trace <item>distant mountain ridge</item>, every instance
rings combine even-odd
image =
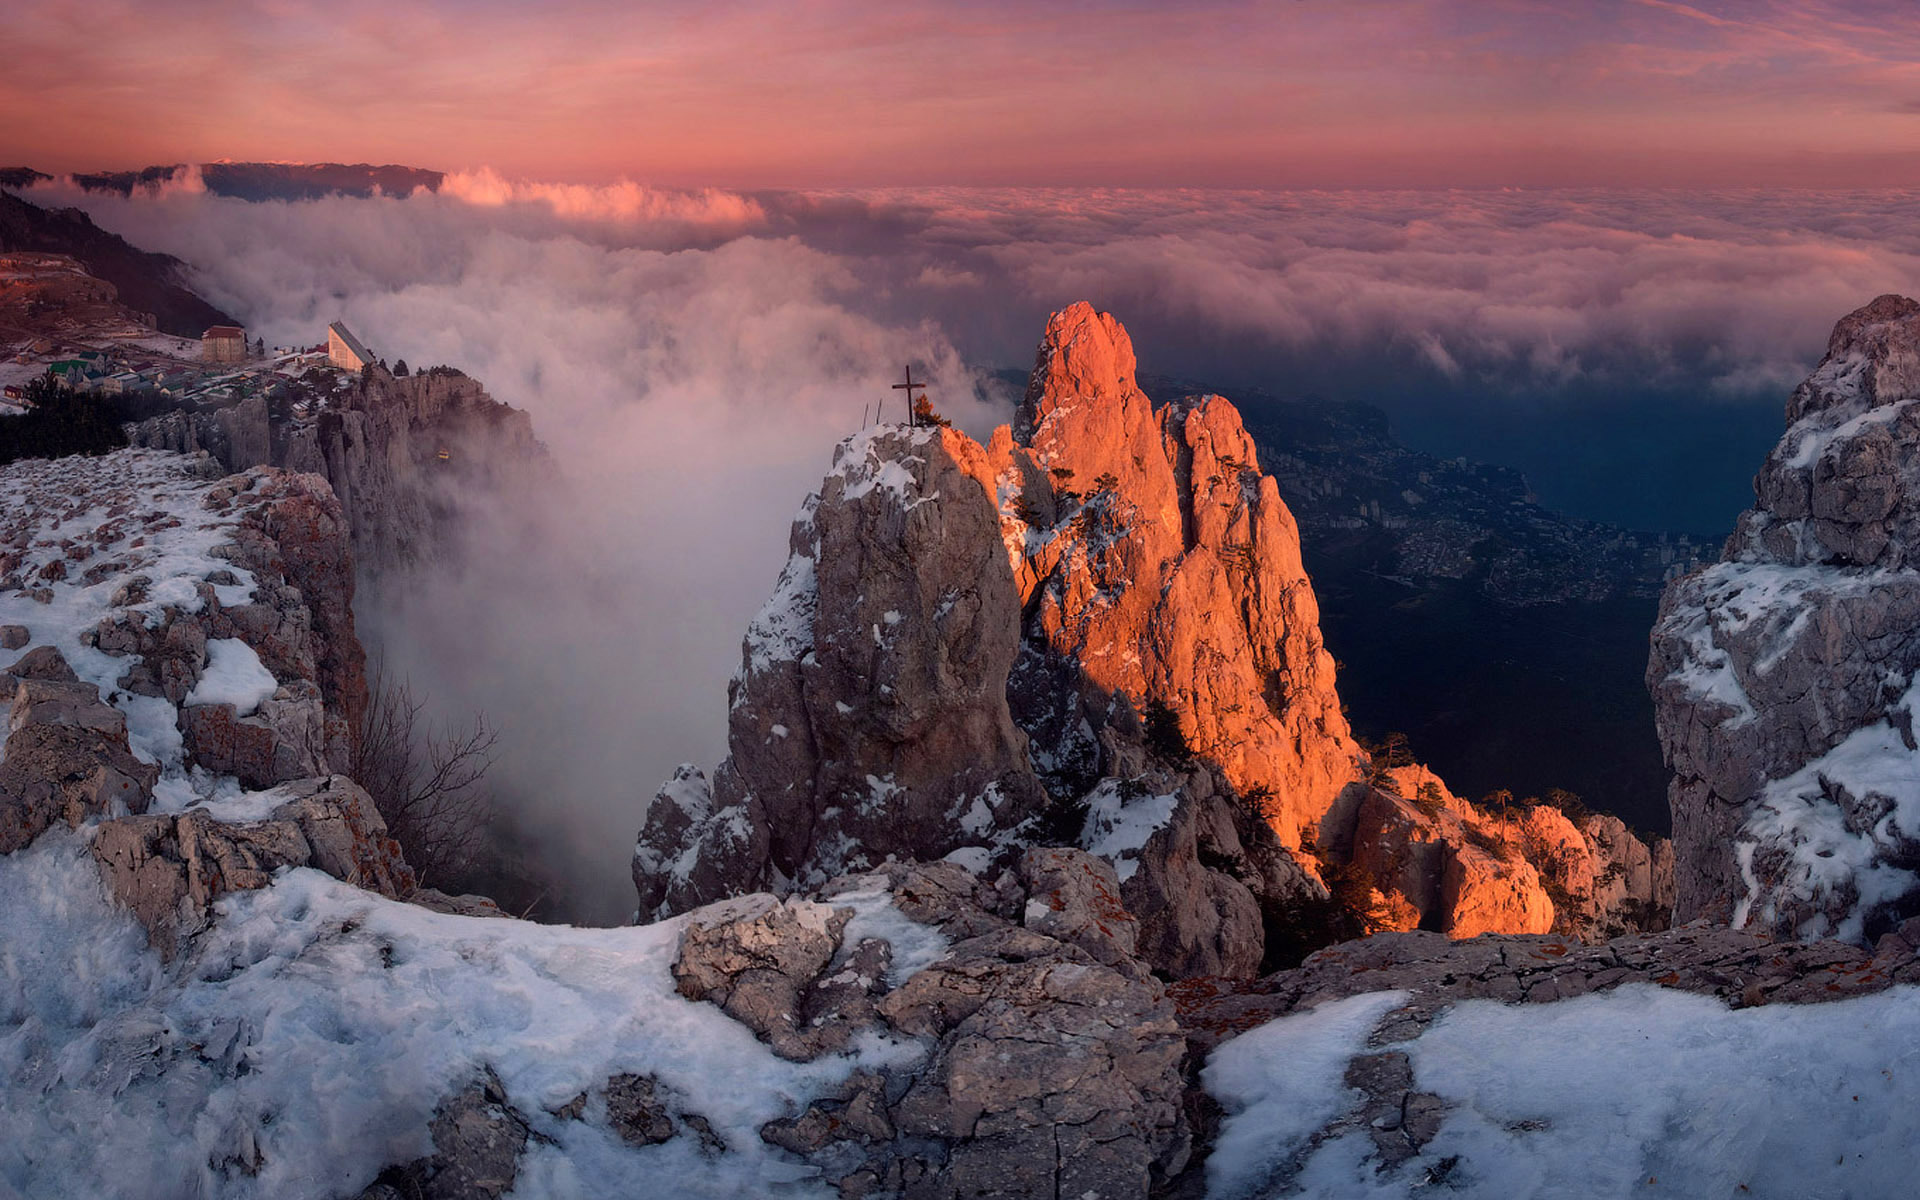
[[[76,208],[46,209],[5,191],[0,191],[0,251],[33,251],[66,255],[80,262],[89,273],[114,285],[122,303],[135,310],[153,314],[158,330],[178,336],[198,338],[208,326],[235,323],[235,319],[198,296],[180,280],[186,264],[173,256],[140,250],[118,236],[98,227],[87,214]]]
[[[215,195],[252,201],[317,199],[332,195],[366,198],[378,191],[390,195],[405,195],[421,187],[437,192],[445,177],[444,172],[395,164],[219,162],[199,164],[173,163],[128,170],[73,173],[71,179],[84,190],[129,196],[138,188],[156,189],[171,181],[190,166],[195,166],[207,191]],[[27,167],[0,168],[0,187],[25,187],[54,177]]]

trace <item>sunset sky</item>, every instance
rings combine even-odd
[[[242,0],[11,0],[0,15],[0,148],[17,161],[54,172],[221,159],[388,161],[449,169],[486,165],[516,176],[594,182],[625,176],[658,184],[805,187],[982,184],[1257,186],[1912,186],[1920,177],[1920,17],[1906,0],[1591,0],[1582,4],[1507,0],[1304,0],[1246,4],[729,2],[623,4],[596,0],[555,3]]]

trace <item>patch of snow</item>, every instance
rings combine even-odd
[[[1875,407],[1836,424],[1830,424],[1821,418],[1831,418],[1833,410],[1826,410],[1799,421],[1790,431],[1785,440],[1792,444],[1793,449],[1783,464],[1790,468],[1804,470],[1812,467],[1834,446],[1846,444],[1868,429],[1890,423],[1915,402],[1909,399]]]
[[[969,808],[958,819],[958,825],[967,834],[977,836],[984,835],[993,825],[993,812],[985,797],[974,797]]]
[[[1890,720],[1862,727],[1790,776],[1768,783],[1742,831],[1743,875],[1748,877],[1749,893],[1737,914],[1744,922],[1758,899],[1762,916],[1772,919],[1781,898],[1823,904],[1838,894],[1853,900],[1845,916],[1831,929],[1817,916],[1799,931],[1804,937],[1830,936],[1857,942],[1863,937],[1865,919],[1879,906],[1899,898],[1920,883],[1915,871],[1886,861],[1920,826],[1920,753],[1910,749]],[[1786,850],[1788,870],[1764,898],[1750,874],[1754,846]],[[1882,814],[1865,830],[1842,807],[1835,789],[1844,789],[1856,802],[1878,797]],[[1920,717],[1920,682],[1914,683],[1892,709]]]
[[[911,920],[892,903],[885,876],[876,874],[863,877],[857,889],[832,895],[824,902],[836,908],[847,907],[854,909],[854,915],[842,932],[842,958],[863,940],[876,939],[886,941],[892,950],[886,981],[890,987],[898,987],[920,971],[945,957],[951,946],[949,939],[936,928]]]
[[[1223,1044],[1213,1052],[1200,1078],[1205,1089],[1224,1107],[1226,1115],[1206,1167],[1209,1197],[1219,1200],[1266,1195],[1263,1185],[1275,1171],[1305,1147],[1312,1134],[1347,1110],[1360,1096],[1343,1081],[1347,1060],[1364,1052],[1366,1039],[1383,1015],[1406,1002],[1408,992],[1390,991],[1344,998],[1268,1023]]]
[[[875,493],[882,493],[902,507],[909,508],[917,504],[937,499],[937,495],[922,497],[911,464],[925,465],[925,457],[904,453],[901,449],[925,446],[937,436],[937,430],[882,426],[850,435],[836,447],[828,480],[837,480],[841,486],[839,497],[843,502],[853,502]]]
[[[817,537],[808,548],[792,552],[779,577],[772,595],[750,623],[744,642],[742,675],[762,672],[780,663],[798,661],[812,650],[813,626],[818,600],[816,561],[818,546]],[[809,528],[819,498],[810,495],[796,521],[796,526]]]
[[[976,876],[982,875],[990,868],[992,860],[992,850],[983,846],[968,846],[956,849],[945,855],[941,861],[953,863],[962,867]]]
[[[1138,855],[1153,834],[1170,822],[1178,806],[1177,794],[1147,795],[1129,799],[1122,795],[1120,780],[1104,779],[1087,797],[1087,818],[1078,842],[1082,848],[1111,862],[1121,883],[1129,880],[1138,868]]]
[[[208,639],[206,646],[208,661],[199,680],[185,698],[185,706],[195,706],[225,703],[234,705],[236,716],[248,716],[278,690],[279,684],[251,646],[241,639]]]
[[[213,485],[188,473],[189,456],[159,450],[125,449],[107,455],[21,460],[0,469],[0,527],[24,550],[20,571],[51,597],[45,605],[15,592],[0,594],[0,623],[26,625],[31,638],[21,651],[0,651],[0,671],[33,646],[57,647],[81,680],[97,685],[103,698],[127,716],[130,747],[138,758],[162,766],[161,794],[177,800],[194,779],[185,770],[176,709],[166,699],[121,692],[117,681],[137,659],[110,655],[82,643],[81,638],[114,612],[125,612],[155,628],[168,605],[192,613],[205,607],[200,591],[208,575],[229,570],[238,582],[211,586],[223,604],[250,599],[256,581],[215,552],[230,541],[236,517],[207,510],[201,502]],[[91,549],[86,558],[69,562],[68,578],[50,581],[32,577],[68,552],[61,542]],[[112,597],[135,574],[149,578],[142,602],[115,608]]]
[[[222,899],[216,924],[188,958],[164,966],[131,916],[109,905],[80,835],[58,830],[0,862],[0,909],[10,916],[0,980],[0,1189],[41,1197],[301,1197],[357,1194],[384,1167],[428,1152],[426,1127],[437,1104],[490,1068],[535,1132],[515,1195],[616,1195],[654,1190],[667,1180],[679,1196],[831,1196],[807,1168],[759,1139],[761,1124],[799,1109],[857,1068],[909,1064],[925,1054],[917,1043],[866,1037],[847,1052],[804,1064],[786,1062],[714,1006],[680,998],[669,973],[682,921],[593,931],[446,915],[371,895],[310,870],[287,871],[271,887]],[[597,1105],[579,1122],[549,1112],[621,1072],[651,1073],[685,1110],[706,1116],[729,1150],[707,1157],[690,1135],[651,1148],[628,1146],[610,1132]]]
[[[1437,1137],[1399,1170],[1377,1172],[1369,1137],[1356,1131],[1311,1150],[1296,1186],[1300,1195],[1380,1198],[1438,1193],[1501,1200],[1511,1197],[1879,1197],[1911,1194],[1913,1114],[1920,1105],[1920,989],[1904,987],[1833,1003],[1729,1010],[1710,997],[1635,985],[1552,1004],[1509,1005],[1477,1000],[1456,1004],[1415,1041],[1398,1045],[1411,1057],[1416,1089],[1438,1095],[1447,1106]],[[1202,1079],[1229,1108],[1209,1169],[1210,1195],[1220,1199],[1255,1194],[1265,1171],[1346,1105],[1339,1096],[1346,1057],[1323,1053],[1330,1039],[1348,1054],[1363,1053],[1369,997],[1355,997],[1335,1029],[1306,1026],[1337,1004],[1282,1019],[1216,1049]],[[1284,1102],[1289,1092],[1336,1101],[1303,1115]],[[1456,1160],[1440,1188],[1427,1183],[1428,1173],[1449,1157]]]

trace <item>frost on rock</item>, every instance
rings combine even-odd
[[[1920,882],[1912,866],[1912,843],[1920,828],[1920,756],[1913,744],[1913,722],[1920,699],[1920,685],[1910,686],[1884,723],[1865,726],[1789,777],[1767,783],[1743,831],[1743,842],[1736,847],[1748,891],[1735,906],[1733,924],[1741,928],[1751,919],[1764,928],[1789,928],[1803,938],[1835,937],[1851,941],[1865,940],[1868,923],[1890,924],[1888,912],[1905,913]]]
[[[132,753],[161,771],[155,792],[165,807],[179,809],[228,787],[236,775],[253,787],[332,772],[347,762],[350,724],[365,703],[364,655],[352,628],[353,575],[347,527],[338,502],[322,478],[269,468],[209,479],[212,460],[153,450],[124,450],[103,456],[19,461],[0,468],[0,624],[26,630],[0,651],[0,673],[25,656],[54,650],[124,718]]]

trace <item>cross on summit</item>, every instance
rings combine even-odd
[[[924,392],[928,385],[914,382],[911,375],[911,365],[907,364],[905,371],[905,383],[891,385],[893,390],[905,390],[908,413],[910,427],[916,424],[914,405],[914,389],[919,389]]]

